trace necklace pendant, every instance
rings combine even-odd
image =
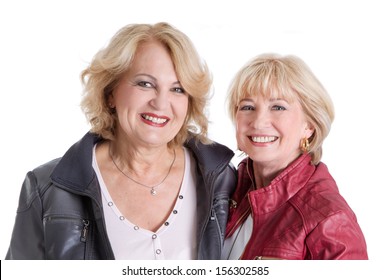
[[[151,195],[155,196],[157,193],[155,189],[153,187],[150,192],[151,194]]]

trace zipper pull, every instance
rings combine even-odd
[[[83,220],[83,223],[84,225],[80,239],[81,242],[86,242],[88,230],[89,222],[89,220]]]
[[[231,199],[229,199],[229,205],[230,209],[236,209],[238,204],[235,200]]]
[[[215,213],[214,209],[213,211],[212,209],[210,219],[212,221],[216,220]]]

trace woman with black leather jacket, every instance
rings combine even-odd
[[[228,211],[228,200],[236,182],[235,169],[229,164],[233,154],[228,148],[207,139],[207,120],[203,112],[212,80],[206,65],[201,61],[188,37],[177,29],[163,22],[153,25],[139,24],[125,26],[112,39],[108,46],[97,53],[89,67],[81,73],[85,88],[82,107],[92,128],[83,138],[69,149],[64,156],[43,165],[28,173],[22,187],[13,233],[6,259],[220,259]]]

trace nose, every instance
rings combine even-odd
[[[156,91],[155,95],[154,96],[150,101],[150,105],[157,110],[162,110],[166,109],[169,103],[169,92],[170,91],[161,89],[161,90]]]
[[[270,127],[271,123],[270,118],[270,112],[266,110],[256,110],[253,116],[253,118],[251,122],[251,126],[256,129],[261,129],[265,128]]]

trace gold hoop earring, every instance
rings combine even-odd
[[[300,148],[303,153],[306,153],[309,149],[310,144],[308,139],[307,138],[303,138],[301,141],[301,143]]]

